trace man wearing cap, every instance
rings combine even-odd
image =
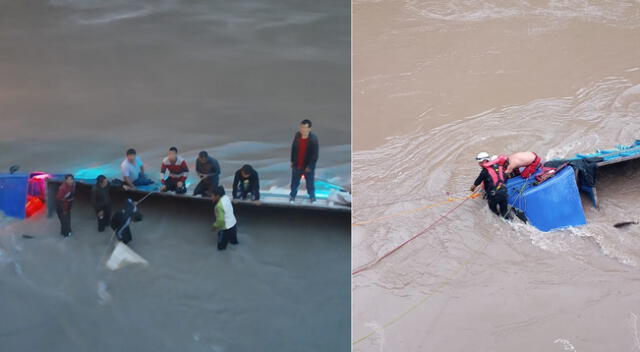
[[[477,155],[476,159],[482,170],[470,189],[473,193],[481,183],[483,184],[487,199],[489,208],[497,215],[508,218],[508,205],[507,201],[508,197],[506,185],[506,181],[505,170],[508,163],[506,156],[501,155],[491,159],[487,152],[482,152]]]

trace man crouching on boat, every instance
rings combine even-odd
[[[119,240],[126,244],[132,240],[132,234],[130,228],[131,222],[137,222],[142,221],[142,215],[139,211],[137,207],[137,203],[128,198],[124,208],[114,214],[111,220],[111,227],[114,231]]]
[[[185,194],[187,190],[185,183],[187,179],[189,170],[186,162],[182,157],[178,155],[178,151],[176,147],[171,147],[168,152],[168,156],[163,159],[161,167],[161,176],[162,184],[161,190],[162,192],[171,191],[175,191],[176,194]],[[169,171],[169,175],[165,180],[165,174]]]
[[[215,215],[216,219],[214,224],[212,226],[212,231],[217,231],[218,235],[218,242],[217,246],[218,250],[222,250],[226,249],[228,242],[235,245],[238,244],[237,235],[237,222],[234,215],[232,203],[228,196],[225,195],[225,189],[221,186],[214,188],[211,198],[215,204]]]
[[[497,215],[501,216],[508,220],[508,197],[506,184],[505,169],[508,162],[507,157],[502,155],[495,157],[492,161],[487,152],[482,152],[477,155],[476,159],[482,170],[470,189],[473,193],[481,183],[483,184],[487,199],[489,208]]]
[[[513,173],[513,176],[517,176],[519,174],[522,178],[526,179],[535,173],[542,164],[541,158],[533,152],[528,151],[526,152],[519,152],[512,154],[508,157],[508,163],[507,167],[506,172],[509,175]],[[524,167],[524,170],[521,171],[519,170]]]

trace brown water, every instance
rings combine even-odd
[[[636,1],[509,1],[474,2],[462,1],[406,1],[355,1],[354,8],[354,223],[376,220],[353,228],[353,269],[372,261],[427,227],[461,202],[446,202],[448,197],[463,198],[479,170],[473,159],[480,150],[493,154],[532,150],[548,160],[629,143],[640,137],[640,4]],[[598,187],[602,207],[597,211],[583,200],[588,225],[545,234],[529,226],[497,220],[481,199],[469,200],[417,239],[352,280],[354,351],[630,351],[640,349],[637,317],[640,312],[640,226],[614,229],[612,223],[638,218],[640,192],[638,162],[601,171]]]
[[[0,0],[0,173],[6,172],[11,164],[20,164],[22,171],[72,172],[78,174],[95,167],[109,176],[118,176],[118,167],[128,147],[137,148],[151,177],[157,178],[162,156],[175,144],[192,167],[198,151],[207,150],[222,163],[221,183],[230,188],[234,171],[248,162],[260,173],[262,190],[286,189],[290,179],[289,146],[302,118],[310,118],[321,145],[317,177],[343,185],[350,184],[350,5],[348,1],[216,1],[78,0],[22,1]],[[87,200],[76,202],[72,218],[73,237],[65,240],[59,234],[58,220],[39,216],[24,222],[0,221],[0,351],[308,351],[349,349],[349,226],[347,219],[260,210],[238,214],[240,246],[217,253],[209,208],[171,202],[157,203],[151,198],[142,206],[146,219],[135,226],[132,248],[150,262],[149,268],[129,267],[117,272],[106,272],[101,259],[108,247],[109,233],[97,234],[94,216]]]

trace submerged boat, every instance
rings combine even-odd
[[[51,217],[55,211],[55,193],[65,176],[61,174],[48,174],[41,171],[29,174],[0,174],[0,210],[7,216],[22,219],[28,218],[39,211],[48,208],[48,213]],[[261,192],[260,202],[256,203],[249,201],[238,201],[235,206],[242,208],[285,209],[297,209],[321,213],[334,213],[351,214],[349,194],[341,187],[323,180],[316,180],[316,202],[310,203],[307,198],[306,191],[301,190],[297,199],[294,203],[289,202],[288,191],[274,189]],[[118,186],[112,186],[112,192],[137,200],[148,195],[152,197],[173,198],[187,201],[195,204],[206,203],[211,203],[211,199],[187,194],[183,195],[178,195],[172,192],[159,192],[159,183],[147,186],[139,187],[135,190],[125,190]],[[89,178],[75,177],[78,191],[88,191],[95,183],[95,178]],[[231,194],[231,190],[227,189],[227,194]]]
[[[633,144],[626,146],[618,145],[614,149],[600,150],[590,154],[578,154],[572,159],[555,160],[547,161],[543,165],[558,168],[556,174],[542,182],[538,182],[535,176],[541,173],[541,169],[526,180],[519,176],[507,180],[508,200],[510,205],[524,212],[530,224],[542,231],[548,231],[587,224],[580,195],[581,191],[590,199],[594,207],[598,207],[596,187],[596,177],[598,168],[609,165],[627,162],[640,158],[640,140],[636,140]]]

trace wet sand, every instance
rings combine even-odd
[[[490,2],[483,5],[469,2],[381,1],[357,1],[354,6],[354,213],[352,270],[372,261],[439,220],[431,229],[375,266],[353,277],[353,351],[513,351],[590,351],[639,349],[640,281],[636,278],[640,261],[640,229],[637,225],[619,230],[612,226],[615,222],[637,219],[640,194],[638,162],[600,171],[598,187],[601,206],[597,211],[583,198],[588,225],[546,234],[526,225],[497,220],[482,199],[447,202],[448,198],[462,199],[480,170],[473,159],[480,150],[494,154],[533,150],[548,160],[629,143],[640,137],[640,46],[639,5],[635,2]]]

